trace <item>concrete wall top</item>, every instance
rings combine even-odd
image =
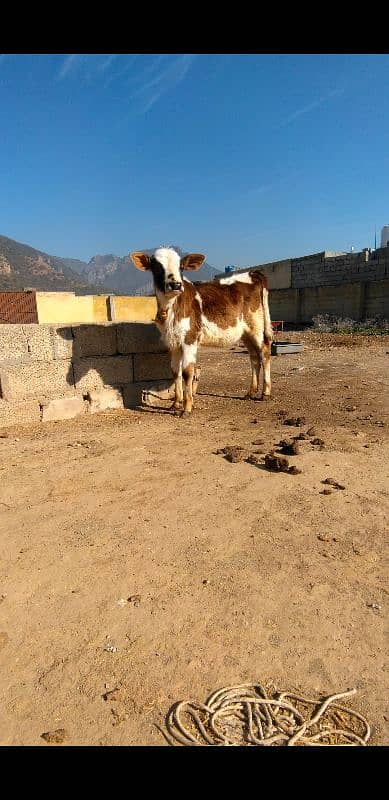
[[[151,322],[155,317],[157,309],[155,297],[104,295],[77,295],[73,292],[36,292],[36,298],[38,322],[42,324],[88,324],[110,322],[127,322],[138,321]]]
[[[124,355],[136,353],[157,353],[167,351],[162,343],[159,331],[155,324],[146,322],[125,323],[118,323],[63,325],[37,324],[4,324],[0,326],[0,364],[19,364],[40,361],[55,361],[65,359],[75,360],[86,357]]]
[[[291,284],[291,259],[286,259],[281,261],[273,262],[267,264],[251,266],[246,267],[225,275],[218,275],[217,278],[219,280],[224,277],[230,277],[248,272],[250,270],[256,269],[262,272],[266,277],[268,281],[268,285],[270,290],[290,288]]]

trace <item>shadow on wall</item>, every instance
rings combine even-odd
[[[122,386],[133,382],[134,378],[133,358],[131,354],[123,354],[118,351],[117,334],[117,326],[111,325],[86,324],[75,327],[69,327],[57,328],[57,334],[63,341],[62,356],[70,360],[69,368],[66,377],[67,385],[85,396],[91,391],[109,387],[118,389]]]
[[[161,340],[158,328],[151,323],[137,322],[124,322],[109,324],[87,324],[76,326],[64,326],[57,329],[55,358],[66,359],[68,364],[66,382],[76,395],[90,401],[92,393],[96,402],[109,402],[110,396],[114,407],[134,408],[143,403],[155,405],[156,399],[165,400],[172,396],[172,376],[170,364],[170,356]],[[102,390],[111,390],[109,394],[102,398]]]

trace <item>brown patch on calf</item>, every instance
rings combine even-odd
[[[237,320],[242,316],[248,322],[251,315],[257,311],[261,305],[262,301],[262,284],[258,284],[258,289],[252,284],[236,282],[232,284],[220,284],[206,283],[198,286],[197,291],[201,298],[202,302],[202,312],[207,319],[215,324],[222,330],[236,325]]]
[[[184,291],[177,299],[174,310],[174,319],[178,322],[185,318],[190,318],[190,327],[186,335],[184,340],[186,344],[193,344],[198,340],[201,328],[201,310],[200,305],[196,297],[196,287],[191,283],[184,281]]]
[[[249,270],[248,272],[254,284],[260,285],[262,289],[263,288],[268,289],[268,282],[266,277],[261,271],[257,270]]]
[[[187,381],[194,378],[195,366],[195,365],[191,363],[187,367],[182,370],[182,374],[185,381]]]

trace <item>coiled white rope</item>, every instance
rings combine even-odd
[[[167,718],[167,731],[161,731],[170,743],[194,746],[235,746],[244,745],[267,746],[271,745],[340,746],[365,746],[370,738],[370,726],[362,715],[333,701],[354,695],[355,689],[332,695],[323,700],[312,699],[291,692],[283,691],[270,698],[261,684],[243,684],[223,688],[212,693],[205,703],[186,701],[179,702],[170,711]]]

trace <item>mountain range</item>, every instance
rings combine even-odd
[[[143,286],[147,294],[153,292],[149,275],[135,269],[128,255],[123,257],[112,254],[96,255],[87,262],[80,260],[53,256],[4,236],[0,236],[0,291],[13,290],[34,289],[44,291],[73,291],[77,294],[97,294],[101,293],[126,294],[141,293]],[[198,274],[187,273],[188,278],[202,281],[212,280],[220,271],[205,262]],[[181,256],[187,252],[175,246]],[[150,254],[154,252],[155,248],[142,251]]]

